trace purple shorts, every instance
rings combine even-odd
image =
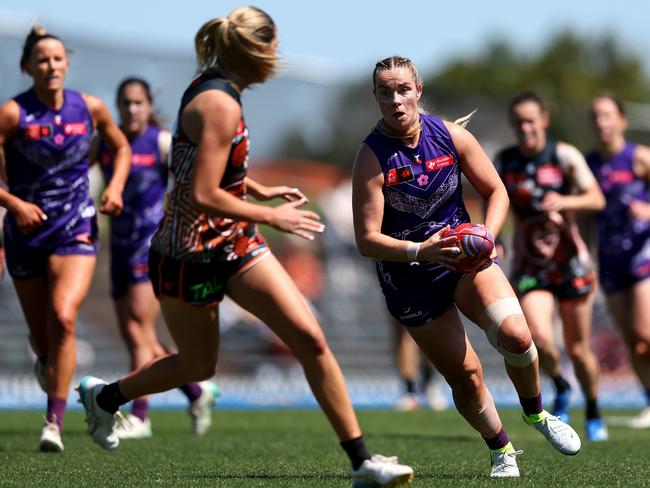
[[[9,273],[13,279],[32,279],[46,274],[49,257],[53,255],[83,255],[96,256],[99,248],[99,243],[97,237],[97,225],[95,215],[90,218],[80,219],[78,223],[68,236],[57,239],[52,238],[46,245],[35,247],[26,245],[22,236],[15,231],[10,233],[5,232],[5,247],[7,267]]]
[[[150,242],[148,239],[129,247],[113,245],[111,247],[111,294],[114,299],[118,299],[126,295],[130,286],[140,283],[150,282],[148,271],[149,267],[148,261],[149,257]]]
[[[463,277],[463,273],[451,272],[438,265],[434,269],[430,266],[413,266],[403,263],[392,263],[379,261],[377,268],[380,284],[386,300],[387,307],[390,313],[397,321],[406,326],[411,327],[422,326],[439,317],[454,303],[454,293],[459,281]]]
[[[639,244],[626,252],[616,255],[599,255],[599,272],[601,284],[605,293],[609,294],[629,288],[633,286],[637,283],[650,277],[650,240]]]

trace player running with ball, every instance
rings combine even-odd
[[[501,269],[487,256],[474,262],[474,272],[464,273],[458,271],[456,236],[445,236],[449,229],[471,221],[463,203],[460,176],[462,171],[487,203],[486,226],[495,236],[500,230],[508,211],[508,197],[495,169],[474,137],[462,127],[422,113],[418,107],[422,86],[415,65],[406,58],[395,56],[377,62],[373,74],[374,92],[382,117],[361,146],[356,159],[353,180],[353,209],[357,243],[362,254],[376,259],[379,281],[391,314],[405,326],[423,351],[451,386],[456,407],[471,426],[479,432],[490,449],[493,477],[519,477],[514,449],[504,429],[489,391],[483,381],[481,364],[467,337],[459,316],[459,310],[485,331],[492,345],[504,356],[506,370],[519,395],[525,421],[544,435],[553,446],[564,454],[576,454],[582,445],[574,429],[543,410],[536,349],[517,299]]]

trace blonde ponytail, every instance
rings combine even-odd
[[[474,114],[478,111],[478,107],[470,113],[466,115],[455,120],[454,119],[454,123],[464,128],[468,125],[470,120]]]
[[[274,74],[280,65],[273,44],[276,40],[276,27],[271,17],[263,11],[255,7],[240,7],[229,14],[227,18],[218,18],[207,21],[198,31],[195,36],[195,50],[200,71],[218,67],[234,82],[243,88],[253,83],[261,83]]]

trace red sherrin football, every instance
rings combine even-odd
[[[459,264],[458,269],[463,272],[467,272],[476,271],[476,264],[482,258],[490,256],[494,248],[494,239],[490,231],[483,224],[470,223],[466,223],[449,230],[443,237],[455,236],[457,240],[457,245],[461,252],[457,257]]]

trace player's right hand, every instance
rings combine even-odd
[[[460,249],[455,245],[457,241],[456,236],[443,237],[446,232],[451,228],[447,225],[434,234],[422,243],[418,256],[418,261],[438,262],[447,268],[456,271],[457,261],[456,256],[460,253]]]
[[[308,240],[313,240],[316,234],[322,233],[326,227],[320,221],[320,217],[316,212],[305,210],[300,210],[299,207],[307,203],[307,198],[302,199],[277,206],[273,208],[272,216],[268,224],[279,230],[297,235]]]
[[[26,234],[41,226],[47,219],[46,214],[42,211],[40,207],[30,202],[16,199],[16,201],[11,206],[7,208],[8,212],[12,215],[20,232]]]

